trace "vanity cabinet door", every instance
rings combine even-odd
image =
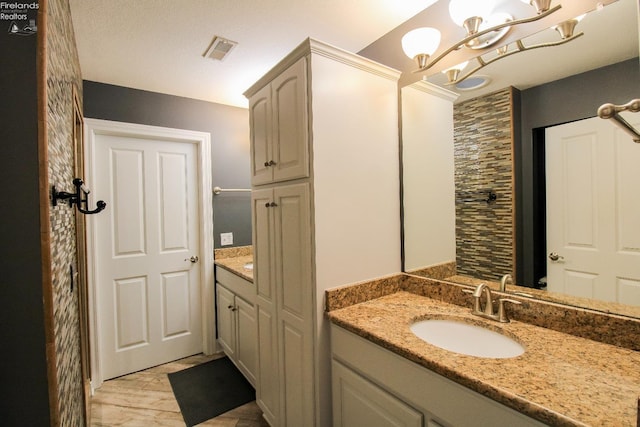
[[[234,294],[218,283],[216,287],[217,315],[217,323],[218,341],[223,348],[224,352],[232,359],[235,357],[236,339],[235,341],[236,333],[234,314]]]
[[[332,364],[332,375],[333,391],[334,427],[367,426],[392,427],[420,427],[424,425],[422,412],[421,413],[386,391],[365,379],[340,363],[334,360]]]
[[[257,359],[257,336],[255,307],[251,304],[218,282],[216,287],[217,303],[217,321],[218,341],[229,358],[238,368],[251,384],[255,386]]]
[[[239,368],[245,375],[251,384],[255,386],[255,375],[257,363],[257,327],[255,311],[255,307],[236,295],[235,299],[237,334],[237,343],[236,352],[237,364]]]

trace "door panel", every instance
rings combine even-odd
[[[257,371],[259,380],[256,385],[256,399],[258,405],[264,413],[265,419],[272,425],[278,425],[279,401],[279,396],[280,390],[278,382],[279,374],[276,317],[268,307],[262,307],[259,302],[256,306],[258,335],[258,360],[259,365]]]
[[[190,278],[188,272],[183,271],[175,273],[167,273],[162,275],[163,303],[164,320],[163,339],[169,339],[181,336],[189,333],[190,329],[189,320],[192,316],[192,312],[190,293],[191,288],[190,283]]]
[[[309,361],[305,349],[305,341],[308,340],[300,326],[304,327],[304,323],[300,321],[290,324],[286,319],[282,319],[281,343],[283,363],[285,367],[283,379],[284,401],[283,405],[285,422],[284,425],[289,426],[295,426],[312,425],[312,413],[306,402],[310,399],[305,395],[310,391],[306,390],[310,382],[305,381],[308,377],[306,373]]]
[[[249,107],[250,113],[251,151],[251,162],[252,184],[255,185],[263,184],[271,181],[272,177],[272,170],[268,163],[272,159],[271,111],[271,86],[267,85],[251,98]]]
[[[277,255],[276,282],[280,291],[279,298],[281,310],[303,319],[310,319],[310,313],[306,312],[312,305],[311,279],[311,259],[309,251],[311,244],[310,230],[309,193],[307,184],[297,184],[275,188],[274,193],[276,218],[275,223],[275,250]]]
[[[200,243],[198,230],[199,222],[199,205],[197,195],[197,152],[195,144],[115,135],[97,135],[95,142],[95,157],[106,161],[96,162],[96,194],[110,194],[111,202],[103,213],[96,218],[97,240],[97,292],[100,357],[104,380],[202,352],[202,342],[200,264],[191,262],[190,257],[197,256]]]
[[[115,289],[116,301],[114,309],[117,327],[115,340],[117,344],[116,351],[122,351],[137,346],[149,344],[149,336],[147,320],[149,315],[146,303],[148,299],[147,282],[146,277],[133,278],[120,280],[115,280]]]
[[[187,182],[188,178],[187,174],[188,170],[187,163],[188,159],[184,153],[159,153],[158,157],[160,176],[158,199],[160,206],[161,251],[188,250],[189,237],[188,199],[188,193],[184,191],[188,186]]]
[[[254,262],[254,277],[257,288],[257,295],[261,297],[266,301],[273,303],[274,294],[275,294],[273,282],[274,268],[272,255],[273,253],[273,239],[269,236],[272,234],[273,210],[269,205],[273,200],[273,190],[269,189],[252,191],[252,229],[254,236],[253,242]]]
[[[114,256],[140,255],[146,253],[145,240],[145,232],[146,226],[144,208],[144,151],[138,150],[119,149],[115,148],[110,152],[110,157],[112,168],[110,175],[112,193],[110,198],[113,206],[113,228]]]

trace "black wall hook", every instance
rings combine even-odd
[[[71,193],[62,191],[57,191],[55,185],[52,188],[52,202],[53,206],[57,206],[58,200],[69,200],[69,205],[72,206],[76,204],[78,211],[84,214],[95,214],[100,212],[106,208],[106,203],[100,199],[96,204],[98,206],[93,210],[88,210],[88,195],[90,191],[84,184],[82,180],[78,178],[74,178],[73,184],[76,188],[75,193]]]

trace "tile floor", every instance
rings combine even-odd
[[[179,427],[185,426],[180,410],[168,380],[167,373],[174,372],[221,357],[223,355],[205,356],[201,354],[182,359],[142,371],[107,381],[96,391],[91,403],[91,427],[150,427],[154,426]],[[262,417],[262,412],[254,401],[198,425],[200,426],[229,427],[269,427]]]

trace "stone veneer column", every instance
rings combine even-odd
[[[55,365],[57,380],[57,398],[60,426],[74,426],[86,424],[84,417],[78,309],[78,286],[71,287],[70,266],[77,270],[74,210],[64,203],[55,207],[49,206],[51,265],[51,283],[53,298],[53,325],[55,336]],[[46,125],[49,185],[55,185],[59,190],[73,191],[72,181],[74,177],[74,152],[73,133],[74,121],[74,89],[82,106],[82,79],[68,0],[47,0],[46,38],[46,85],[47,121]]]
[[[457,273],[487,280],[496,280],[504,274],[513,272],[514,249],[513,244],[513,202],[512,117],[512,88],[508,88],[454,105],[454,143],[456,203],[456,231]],[[483,201],[490,189],[497,195],[497,199],[490,203]]]

